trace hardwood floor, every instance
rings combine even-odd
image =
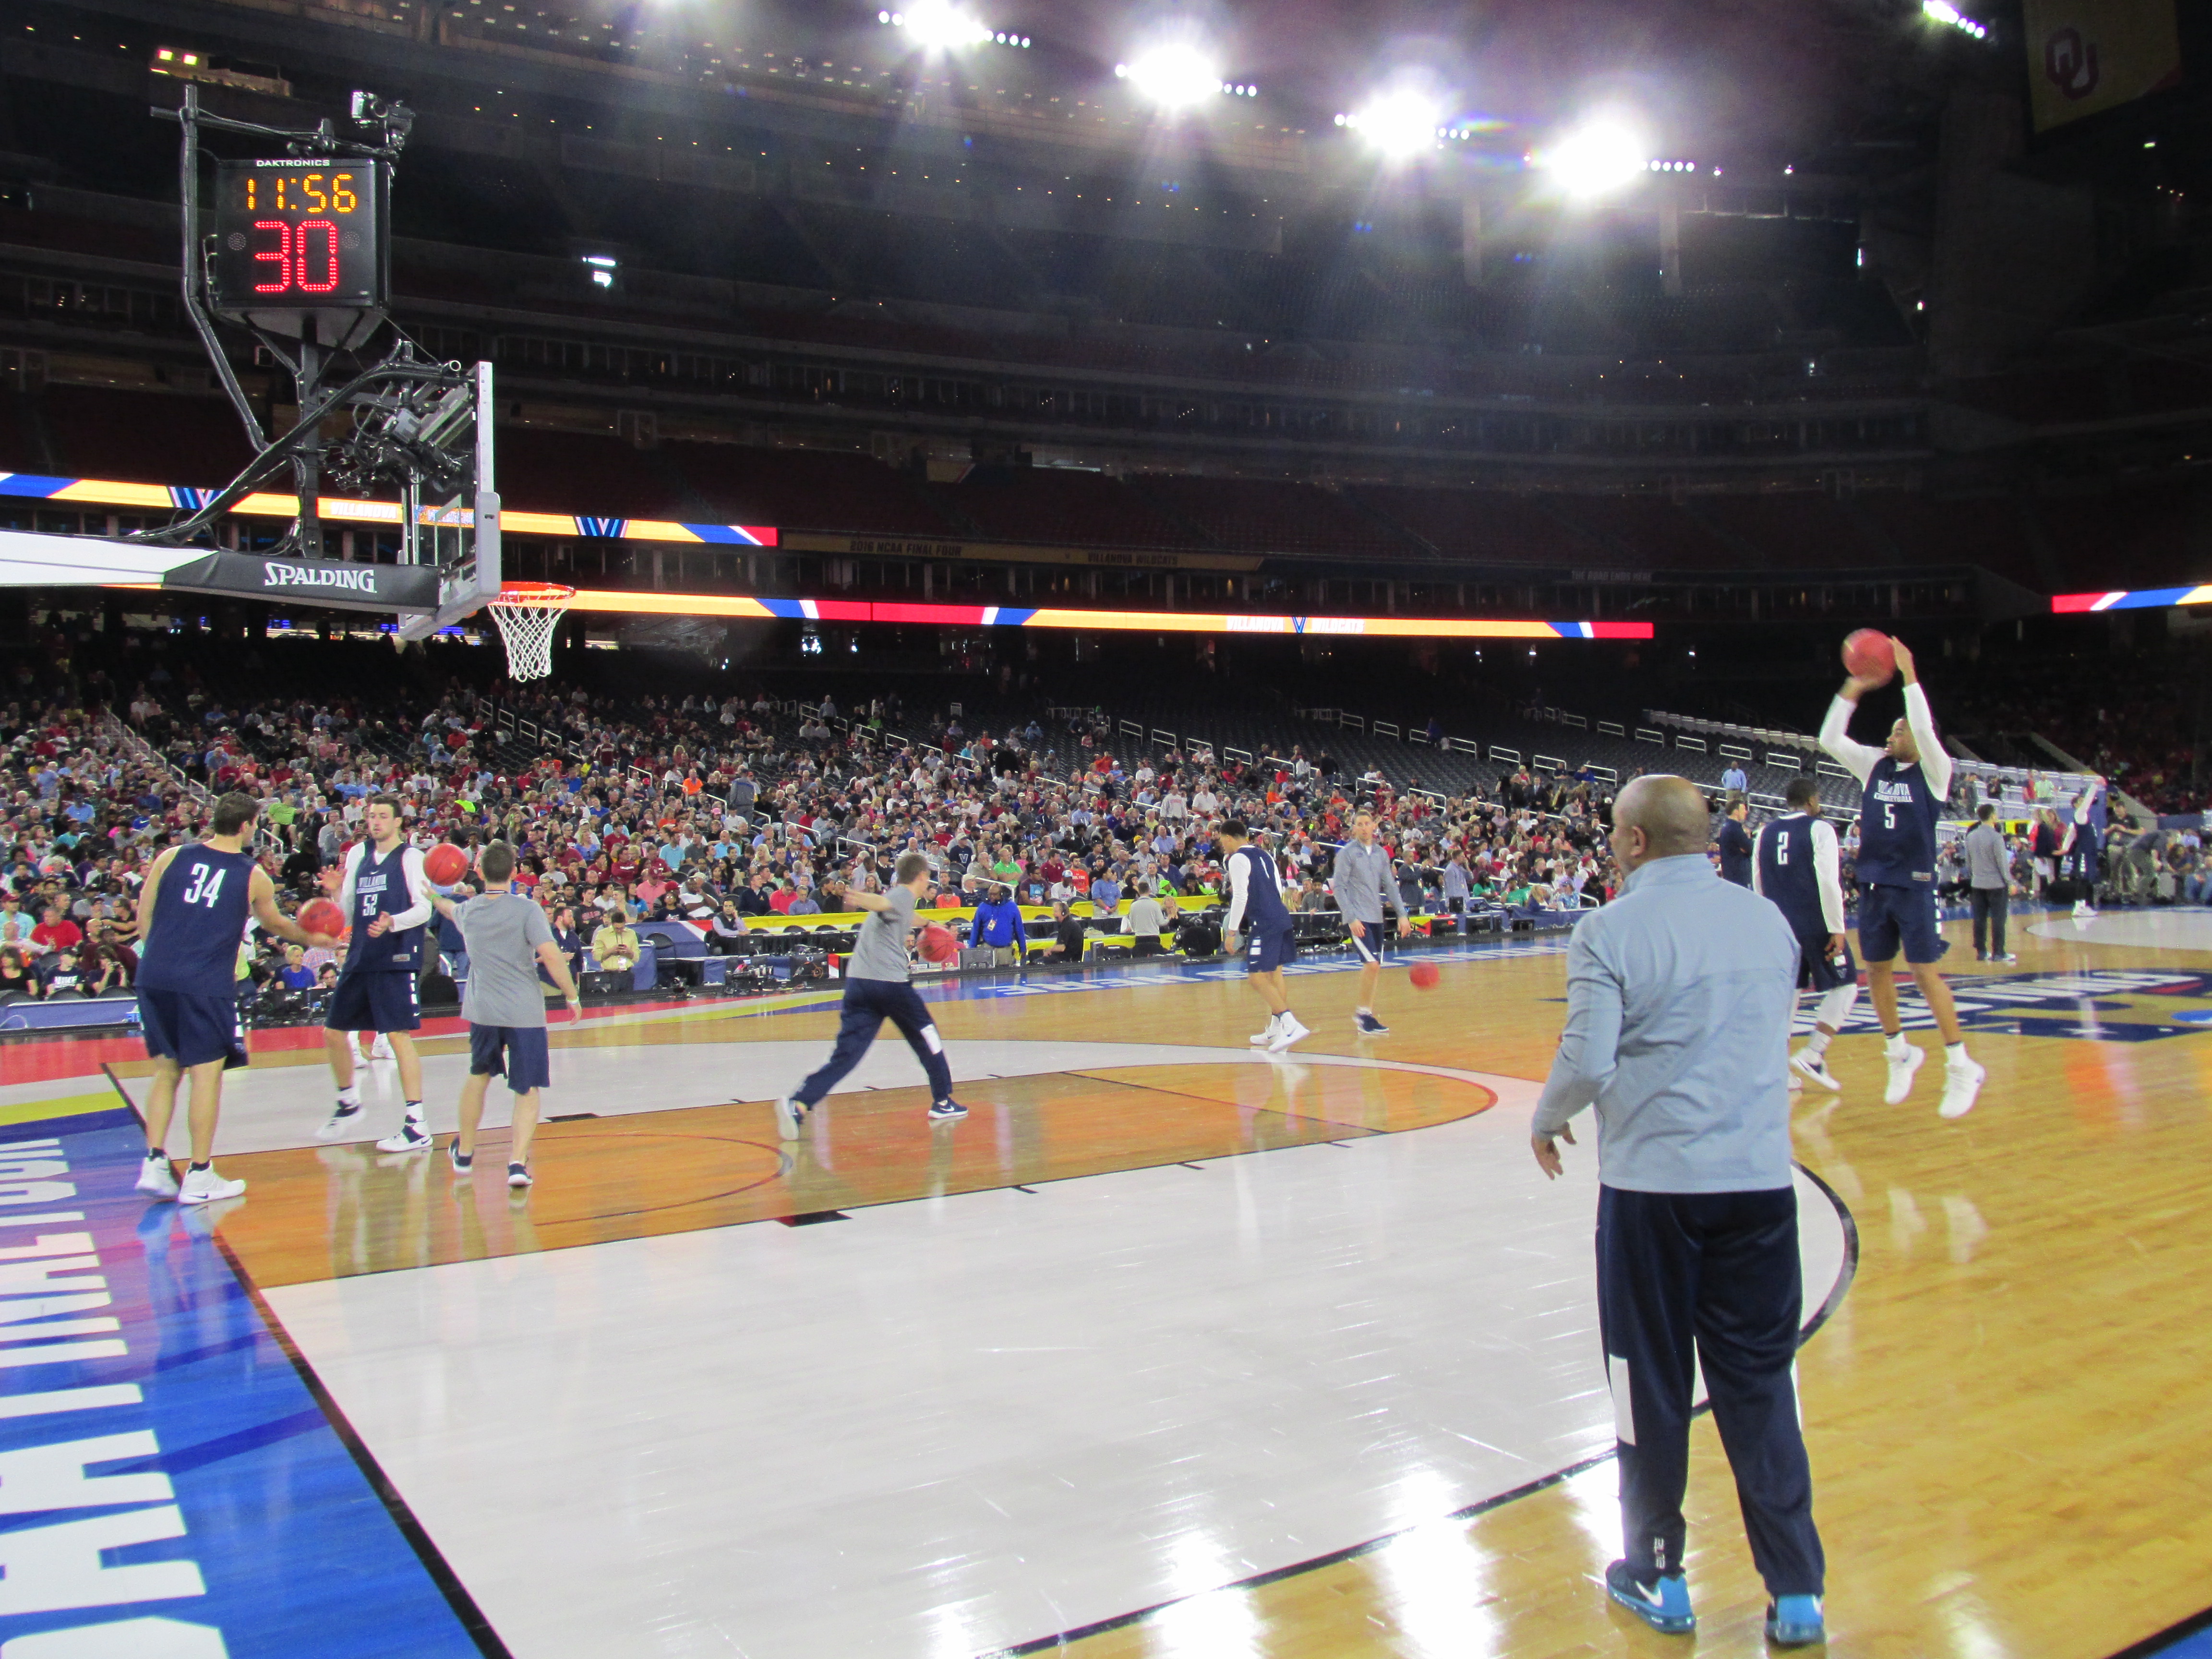
[[[2212,1368],[2206,1364],[2204,1244],[2212,1219],[2212,1024],[2209,916],[2170,948],[2102,943],[2060,922],[2039,937],[2016,918],[2017,966],[1977,968],[1955,925],[1951,966],[1988,1080],[1977,1110],[1955,1124],[1937,1120],[1935,1064],[1904,1106],[1883,1105],[1878,1039],[1855,1030],[1830,1051],[1842,1094],[1807,1093],[1794,1115],[1799,1158],[1849,1205],[1859,1232],[1856,1284],[1800,1356],[1802,1403],[1830,1569],[1830,1651],[1839,1655],[2100,1659],[2212,1603]],[[252,1186],[220,1232],[257,1283],[268,1286],[820,1213],[1426,1128],[1485,1111],[1499,1096],[1467,1074],[1540,1079],[1560,1024],[1564,957],[1540,955],[1449,966],[1433,994],[1386,981],[1387,1040],[1353,1037],[1350,972],[1293,978],[1293,1004],[1316,1033],[1286,1066],[1220,1059],[1032,1070],[962,1082],[971,1119],[933,1127],[918,1086],[838,1096],[801,1142],[780,1144],[745,1057],[750,1044],[828,1045],[834,1011],[696,1017],[556,1034],[556,1088],[568,1053],[590,1048],[690,1088],[708,1067],[720,1103],[551,1123],[541,1133],[538,1188],[512,1199],[491,1167],[459,1194],[441,1154],[392,1164],[366,1147],[288,1146],[224,1159]],[[1695,1643],[1656,1636],[1608,1606],[1594,1581],[1618,1547],[1609,1462],[1461,1522],[1432,1521],[1353,1559],[1210,1593],[1066,1644],[1086,1658],[1759,1653],[1764,1595],[1752,1573],[1718,1438],[1703,1419],[1693,1437],[1690,1571],[1702,1623]],[[1250,993],[1225,980],[934,1004],[947,1046],[1117,1042],[1241,1050],[1259,1018]],[[1326,1054],[1373,1057],[1411,1070],[1321,1063]],[[1468,1263],[1469,1274],[1511,1274],[1501,1261]],[[325,1089],[301,1076],[310,1117]]]

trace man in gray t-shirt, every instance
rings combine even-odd
[[[528,1157],[540,1109],[540,1090],[550,1084],[545,1004],[538,972],[541,963],[575,1015],[580,1016],[580,1000],[567,962],[541,907],[510,887],[516,858],[511,844],[495,840],[480,851],[476,867],[484,884],[483,894],[457,903],[447,896],[433,896],[436,908],[462,932],[471,972],[464,990],[463,1015],[470,1025],[470,1065],[459,1103],[459,1131],[448,1154],[456,1176],[471,1174],[478,1128],[490,1077],[502,1074],[514,1095],[508,1185],[520,1189],[532,1184]]]
[[[908,942],[916,926],[916,910],[933,884],[927,856],[917,850],[901,854],[894,869],[894,884],[882,896],[830,888],[836,908],[868,911],[846,966],[840,1030],[830,1058],[793,1092],[775,1101],[776,1124],[783,1139],[795,1139],[807,1115],[865,1056],[886,1018],[896,1024],[927,1074],[933,1097],[928,1115],[933,1121],[952,1121],[966,1115],[966,1109],[953,1098],[951,1077],[940,1037],[925,1005],[908,982]]]

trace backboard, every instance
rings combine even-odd
[[[438,604],[435,611],[401,614],[398,632],[403,640],[423,639],[465,619],[501,590],[500,497],[496,487],[493,365],[478,362],[464,384],[446,392],[418,422],[396,437],[467,464],[444,469],[427,469],[403,493],[401,563],[434,568],[438,574]]]

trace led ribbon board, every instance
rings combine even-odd
[[[2212,603],[2212,584],[2147,590],[2116,591],[2053,596],[2051,609],[2057,614],[2094,613],[2114,610],[2148,609]]]

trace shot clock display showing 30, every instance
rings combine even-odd
[[[224,161],[218,164],[210,296],[216,311],[237,314],[381,307],[388,291],[388,240],[386,233],[388,167],[377,161],[289,158]]]

